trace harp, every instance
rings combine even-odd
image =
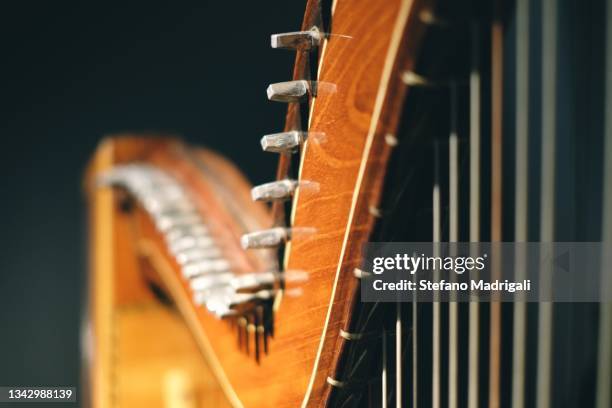
[[[496,407],[610,406],[612,313],[608,304],[507,303],[492,302],[365,303],[360,298],[362,246],[369,241],[459,242],[600,241],[609,244],[611,215],[610,86],[599,101],[596,94],[577,92],[575,100],[560,90],[569,73],[560,62],[578,59],[579,49],[565,50],[560,45],[563,29],[578,29],[600,55],[612,55],[601,31],[587,29],[591,22],[605,26],[603,5],[588,5],[581,17],[571,20],[568,7],[556,2],[472,2],[464,4],[441,0],[333,1],[308,0],[301,31],[272,35],[272,46],[296,52],[293,79],[269,85],[268,99],[287,104],[286,123],[261,139],[262,150],[280,157],[276,181],[251,188],[233,166],[213,153],[185,145],[176,140],[119,136],[104,142],[94,157],[86,180],[91,210],[91,397],[94,407],[174,404],[291,407],[297,406]],[[579,135],[575,124],[590,117],[579,101],[594,104],[596,125]],[[156,367],[145,365],[147,345],[164,340]],[[593,85],[605,79],[604,72],[590,72]],[[566,229],[562,219],[589,221]],[[601,286],[609,288],[608,271],[603,271]],[[563,116],[564,103],[577,109]],[[575,65],[576,74],[590,69]]]

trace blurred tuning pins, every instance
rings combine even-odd
[[[234,316],[236,307],[248,308],[250,303],[272,298],[281,278],[278,273],[267,272],[236,275],[232,270],[231,264],[210,234],[200,215],[182,187],[176,180],[158,168],[151,165],[139,164],[118,165],[99,177],[98,182],[99,186],[116,186],[124,188],[134,196],[148,213],[157,229],[164,237],[168,250],[180,266],[183,277],[188,280],[193,291],[195,299],[218,317]],[[248,289],[254,293],[240,293]],[[297,279],[294,275],[287,279]]]
[[[299,272],[288,272],[281,274],[277,272],[272,272],[250,273],[236,276],[236,275],[229,273],[214,275],[196,277],[190,281],[190,285],[194,292],[204,292],[219,287],[230,287],[237,292],[257,289],[261,287],[272,287],[280,285],[281,281],[287,283],[293,283],[306,282],[308,275],[304,272]]]
[[[222,291],[216,291],[214,295],[209,297],[203,296],[197,293],[194,296],[194,302],[205,305],[208,310],[219,317],[236,316],[239,312],[239,307],[254,302],[270,300],[275,296],[275,290],[262,290],[252,293],[236,293],[235,291],[227,290],[226,292]]]
[[[425,77],[413,71],[404,71],[401,75],[401,79],[404,84],[411,87],[436,88],[441,88],[457,86],[464,86],[468,85],[468,80],[461,78],[444,78],[434,79]]]
[[[183,251],[195,248],[214,248],[215,244],[213,239],[211,237],[203,235],[188,235],[184,236],[180,236],[172,241],[169,242],[169,248],[172,253],[176,256]]]
[[[401,78],[404,84],[409,86],[428,87],[436,86],[440,85],[440,84],[425,77],[418,74],[413,71],[404,71]]]
[[[242,235],[241,244],[244,249],[251,249],[272,248],[277,247],[289,240],[291,231],[289,228],[281,227],[277,227],[253,232]]]
[[[448,22],[446,19],[442,18],[438,15],[431,9],[425,8],[418,14],[419,20],[423,23],[428,25],[444,27],[450,24]]]
[[[225,274],[209,276],[202,276],[191,280],[190,285],[193,292],[193,299],[195,303],[206,306],[209,311],[221,317],[235,315],[241,307],[251,302],[265,301],[273,298],[276,290],[280,287],[282,282],[303,282],[307,280],[307,274],[303,272],[289,272],[281,274],[276,272],[264,272],[260,273],[252,273],[236,276],[232,274]]]
[[[197,261],[192,262],[183,266],[182,271],[183,276],[188,279],[195,278],[193,277],[203,276],[211,274],[224,273],[231,273],[230,266],[230,262],[224,259],[202,259]]]

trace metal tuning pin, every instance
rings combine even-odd
[[[170,215],[166,215],[159,217],[155,220],[156,227],[162,232],[166,232],[176,227],[185,226],[195,226],[201,224],[201,220],[200,216],[196,213],[178,213]]]
[[[177,241],[186,237],[208,237],[208,229],[205,225],[201,224],[192,224],[194,225],[176,226],[168,231],[167,231],[165,236],[168,244],[171,245]]]
[[[214,248],[215,244],[214,240],[209,236],[200,235],[202,236],[183,236],[173,241],[169,241],[168,244],[170,250],[175,256],[183,251],[192,249],[197,248]]]
[[[221,258],[217,259],[201,259],[182,265],[182,273],[185,278],[191,278],[197,276],[209,274],[230,273],[230,269],[231,265],[226,259]]]
[[[230,284],[233,280],[237,278],[233,273],[229,272],[228,273],[224,273],[212,275],[197,276],[190,280],[190,286],[193,291],[209,291],[213,289],[226,287],[231,288]]]
[[[274,34],[271,37],[271,47],[275,49],[286,49],[303,51],[307,51],[319,46],[323,37],[323,35],[316,26],[307,31],[290,32],[286,33]]]
[[[425,8],[421,11],[418,16],[420,21],[425,24],[430,25],[443,26],[447,26],[448,22],[434,13],[433,10]]]
[[[256,272],[237,275],[230,272],[210,275],[197,276],[190,279],[190,286],[193,292],[193,298],[195,303],[200,304],[205,304],[209,301],[218,301],[222,298],[228,299],[240,293],[249,293],[260,292],[265,289],[270,290],[277,290],[282,282],[293,283],[301,283],[308,280],[308,274],[302,271],[293,271],[285,273],[273,272]]]
[[[267,152],[284,153],[295,151],[303,143],[307,136],[307,132],[293,130],[295,131],[291,131],[264,135],[261,140],[262,149]]]
[[[190,282],[191,289],[195,291],[209,291],[211,292],[228,289],[232,292],[235,292],[263,287],[271,287],[277,284],[282,280],[291,282],[296,281],[303,281],[307,280],[307,275],[297,273],[281,274],[277,272],[254,272],[240,275],[236,275],[232,273],[227,273],[212,275],[195,277]]]
[[[282,102],[300,102],[306,99],[310,93],[315,94],[312,91],[314,83],[306,80],[293,80],[295,81],[282,82],[270,84],[267,89],[268,100]]]
[[[237,275],[232,270],[232,262],[225,257],[205,223],[205,221],[178,181],[162,170],[151,165],[134,163],[114,167],[98,179],[99,187],[118,186],[126,189],[142,206],[150,216],[157,229],[164,237],[169,252],[180,267],[183,277],[188,280],[196,303],[204,305],[219,318],[231,317],[238,314],[235,309],[252,308],[263,301],[269,301],[280,286],[279,281],[299,280],[299,276],[288,275],[275,272],[245,274]],[[271,230],[257,232],[248,237],[243,238],[243,245],[250,247],[263,247],[276,245],[288,239],[288,230],[281,228],[275,228]],[[255,189],[254,194],[259,199],[277,199],[293,192],[298,183],[288,180],[278,183],[270,183]]]
[[[282,227],[276,227],[270,229],[253,232],[245,234],[241,237],[241,244],[244,249],[248,249],[271,248],[279,246],[288,240],[290,236],[290,229]]]
[[[196,210],[194,205],[186,200],[170,199],[151,197],[146,199],[143,203],[144,208],[150,213],[158,216],[182,212],[195,212]]]
[[[220,281],[211,280],[207,277],[198,277],[190,280],[190,286],[193,291],[192,299],[197,304],[204,305],[208,300],[222,296],[229,296],[235,294],[236,291],[226,284]],[[201,279],[208,279],[205,281],[201,281]]]
[[[358,279],[363,279],[371,276],[371,273],[358,268],[355,268],[353,271],[353,275]]]
[[[429,87],[438,85],[437,83],[425,77],[418,74],[413,71],[406,71],[402,73],[401,78],[405,85],[416,87]]]
[[[223,317],[235,315],[235,311],[233,309],[239,306],[253,302],[269,300],[273,298],[276,292],[272,290],[262,290],[254,293],[222,293],[203,299],[208,310],[219,317]]]
[[[252,199],[255,201],[265,201],[282,200],[287,199],[293,195],[298,185],[298,181],[286,179],[259,185],[252,188],[251,193]]]
[[[229,283],[232,288],[237,291],[267,286],[273,286],[283,281],[290,283],[301,283],[308,280],[308,273],[301,271],[290,271],[282,274],[275,272],[259,272],[240,275],[233,278]]]
[[[202,248],[196,247],[194,248],[188,249],[181,251],[176,254],[176,258],[177,262],[181,265],[186,265],[186,264],[204,260],[217,259],[221,258],[221,252],[216,248]]]

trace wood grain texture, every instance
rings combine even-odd
[[[304,403],[309,406],[324,406],[331,392],[326,377],[335,378],[338,360],[345,342],[339,335],[340,329],[347,327],[358,283],[351,272],[360,264],[362,243],[367,242],[374,220],[368,208],[378,204],[389,148],[384,141],[385,133],[395,133],[406,89],[400,81],[401,70],[412,68],[423,28],[416,16],[423,2],[398,1],[375,3],[364,1],[337,1],[332,18],[332,34],[322,54],[319,81],[335,85],[335,92],[326,94],[324,87],[311,104],[310,132],[323,132],[326,136],[324,143],[307,142],[303,152],[300,179],[317,182],[320,186],[318,193],[298,192],[294,201],[293,228],[314,228],[317,232],[311,236],[297,236],[291,241],[287,269],[305,269],[311,273],[312,281],[323,283],[311,305],[310,320],[325,318],[317,354]],[[316,304],[325,304],[324,308],[316,309]]]

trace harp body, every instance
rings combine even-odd
[[[550,407],[578,401],[601,408],[609,406],[611,315],[606,305],[576,305],[434,302],[385,304],[361,302],[362,248],[369,241],[450,242],[558,240],[560,201],[579,190],[595,201],[609,193],[609,174],[601,168],[612,159],[603,148],[610,145],[610,135],[591,137],[589,146],[573,135],[561,140],[554,130],[561,119],[556,108],[558,19],[545,16],[558,10],[553,4],[539,11],[522,0],[513,5],[478,1],[466,6],[435,0],[333,1],[308,0],[301,31],[273,36],[272,46],[296,52],[293,79],[268,87],[268,99],[287,104],[285,123],[272,127],[261,143],[264,150],[280,155],[276,182],[251,188],[233,165],[212,152],[188,146],[173,138],[118,136],[101,143],[86,176],[91,231],[91,268],[88,336],[92,406],[175,406],[320,407],[324,406],[469,407]],[[169,222],[205,230],[205,234],[186,233],[181,245],[197,245],[198,251],[178,249],[151,201],[163,200],[162,189],[133,187],[126,181],[99,186],[100,179],[134,170],[145,185],[160,183],[171,190],[178,189],[184,203],[172,209]],[[566,149],[572,145],[595,161],[585,171],[597,181],[591,191],[570,179],[571,188],[560,183],[564,173],[554,150],[558,143]],[[603,230],[586,229],[580,237],[595,241],[609,239],[610,200],[604,199],[597,215]],[[533,97],[534,66],[525,63],[535,45],[541,46],[542,91]],[[570,363],[554,359],[576,349],[580,338],[559,336],[583,327],[588,344]],[[541,18],[542,39],[533,39],[528,33],[534,18]],[[585,217],[581,207],[566,217]],[[541,130],[527,126],[530,120],[541,124]],[[514,50],[506,40],[516,33]],[[585,161],[578,157],[573,165],[580,169]],[[569,386],[558,387],[561,376]]]

